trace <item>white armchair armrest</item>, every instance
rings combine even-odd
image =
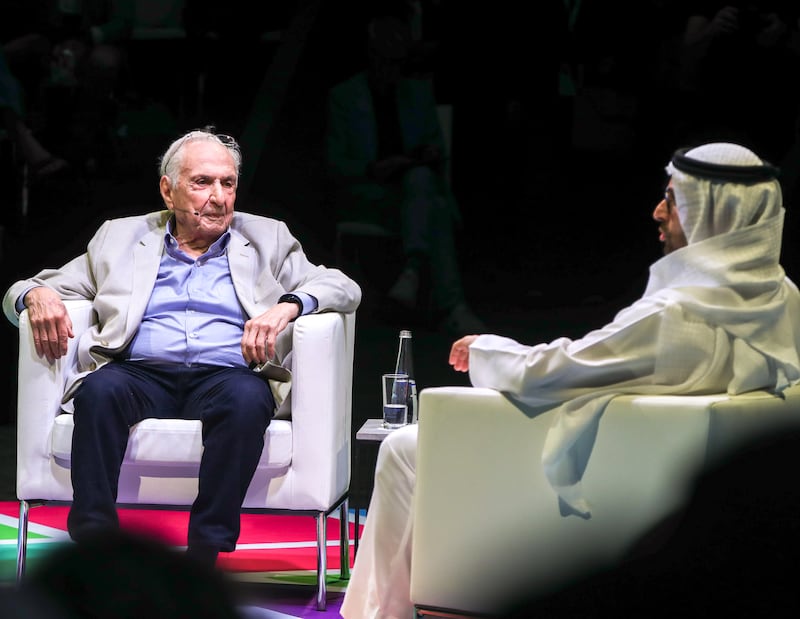
[[[350,481],[350,449],[352,394],[352,376],[355,330],[355,315],[330,312],[303,316],[295,321],[293,335],[292,392],[291,396],[292,454],[291,472],[286,479],[292,484],[291,501],[295,509],[323,509],[329,506],[348,489]],[[245,507],[264,507],[264,499],[257,490],[259,471],[253,481],[245,501]]]
[[[81,334],[96,321],[91,301],[65,301],[73,324],[74,338],[69,340],[67,354],[50,365],[46,359],[38,357],[34,347],[27,310],[22,312],[19,319],[19,334],[18,395],[17,408],[20,412],[17,417],[17,496],[21,499],[54,498],[48,496],[49,481],[54,475],[50,465],[52,448],[51,441],[54,419],[60,413],[64,386],[65,370],[75,364],[78,340]]]

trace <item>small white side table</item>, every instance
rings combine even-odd
[[[394,430],[383,427],[383,419],[367,419],[358,431],[356,435],[356,439],[365,441],[382,442],[385,437]]]

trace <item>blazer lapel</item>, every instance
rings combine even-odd
[[[251,317],[257,315],[256,300],[254,296],[254,283],[255,277],[253,273],[254,265],[254,250],[250,242],[234,230],[231,230],[231,238],[228,250],[228,259],[231,277],[236,293],[246,312]]]
[[[248,316],[253,317],[262,313],[274,304],[279,296],[285,292],[269,271],[268,262],[263,263],[257,260],[256,251],[252,243],[233,228],[231,232],[231,241],[228,248],[228,262],[235,291]]]
[[[165,229],[157,229],[149,232],[140,239],[133,249],[133,287],[126,319],[126,332],[130,333],[137,329],[143,316],[157,276],[163,249]]]

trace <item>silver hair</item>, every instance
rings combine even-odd
[[[172,186],[176,187],[179,171],[184,157],[184,146],[190,142],[201,141],[215,142],[227,148],[235,164],[237,177],[240,175],[242,163],[242,155],[240,147],[236,140],[228,135],[215,133],[214,127],[208,127],[190,131],[173,141],[159,160],[159,170],[160,176],[167,176],[170,180]]]

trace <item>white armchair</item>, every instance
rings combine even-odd
[[[293,323],[293,375],[291,419],[274,419],[268,427],[263,455],[244,501],[243,511],[272,513],[279,512],[308,515],[316,517],[317,548],[317,609],[324,610],[326,606],[326,518],[338,509],[340,516],[340,557],[342,578],[349,577],[349,531],[347,501],[350,479],[351,407],[355,314],[321,313],[301,317]],[[64,384],[63,371],[74,363],[77,337],[95,320],[90,302],[69,300],[67,304],[75,331],[67,356],[52,365],[35,354],[26,311],[20,317],[16,483],[20,509],[17,567],[17,580],[24,576],[29,505],[50,502],[69,502],[72,498],[70,470],[72,415],[62,412],[60,404]],[[197,493],[197,475],[202,450],[200,421],[186,420],[146,419],[132,429],[120,477],[118,501],[119,506],[161,506],[187,509]]]
[[[597,569],[612,567],[638,538],[687,499],[693,476],[757,433],[800,424],[800,386],[794,386],[782,398],[760,391],[737,396],[619,396],[611,401],[600,421],[595,444],[581,485],[592,508],[590,519],[561,515],[557,498],[542,471],[541,456],[545,433],[552,420],[553,410],[521,409],[495,390],[445,386],[421,391],[410,597],[420,615],[452,616],[497,614],[512,600],[535,599]]]

